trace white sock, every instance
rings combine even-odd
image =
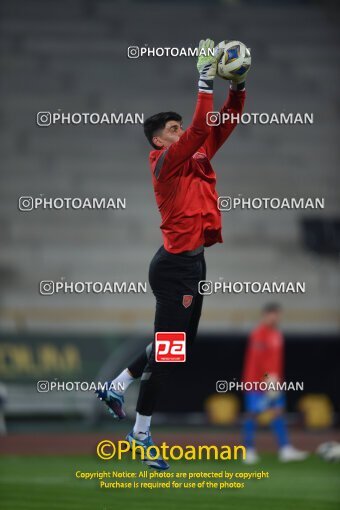
[[[130,374],[128,370],[129,369],[124,369],[112,382],[112,384],[111,389],[116,393],[120,395],[123,395],[131,383],[135,380]]]
[[[151,424],[151,420],[152,416],[146,416],[142,415],[137,412],[136,415],[136,420],[135,424],[133,428],[133,433],[136,438],[142,440],[146,438],[149,432],[149,429]]]

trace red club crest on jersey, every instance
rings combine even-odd
[[[191,305],[193,298],[193,296],[192,295],[184,295],[182,301],[183,306],[186,308],[187,308]]]

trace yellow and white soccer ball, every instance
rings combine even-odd
[[[251,58],[250,49],[242,42],[234,40],[229,41],[225,40],[218,44],[217,48],[224,50],[218,62],[217,73],[221,78],[233,81],[239,83],[245,80],[245,78],[251,66]]]

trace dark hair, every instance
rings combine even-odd
[[[171,112],[162,112],[154,115],[146,119],[143,125],[144,127],[144,132],[146,137],[151,145],[156,149],[161,149],[157,146],[152,142],[152,139],[158,131],[163,129],[168,121],[172,120],[180,122],[182,121],[182,117],[178,113],[170,111]]]
[[[262,312],[265,313],[279,312],[282,310],[282,306],[278,303],[272,302],[274,303],[268,303],[263,307]]]

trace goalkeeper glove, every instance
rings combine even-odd
[[[214,48],[214,42],[210,38],[205,40],[201,40],[199,44],[199,54],[197,62],[197,68],[200,75],[199,78],[199,90],[212,93],[213,85],[213,81],[216,75],[218,61],[224,51],[221,49]],[[213,55],[211,54],[213,51]]]

